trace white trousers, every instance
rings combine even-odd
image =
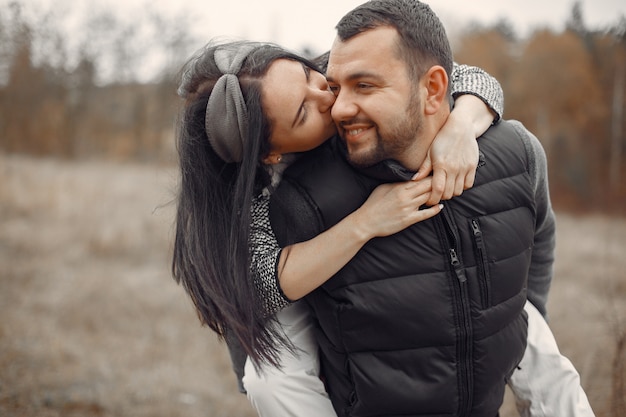
[[[298,349],[295,355],[283,350],[281,369],[265,367],[260,374],[256,372],[250,360],[246,360],[245,373],[243,380],[248,398],[260,417],[337,417],[319,376],[319,365],[318,348],[314,339],[310,315],[307,307],[302,303],[296,303],[277,314],[277,318],[287,335]],[[594,413],[580,384],[580,377],[571,362],[560,353],[552,332],[543,317],[533,305],[527,302],[524,308],[528,315],[528,344],[524,356],[509,383],[515,398],[517,407],[522,417],[593,417]]]
[[[258,374],[249,358],[245,362],[243,382],[248,398],[260,417],[337,417],[323,383],[319,377],[320,366],[317,345],[312,327],[312,321],[308,308],[304,302],[297,302],[277,313],[277,318],[285,333],[297,350],[294,354],[284,349],[281,355],[281,369],[265,366]]]
[[[594,415],[585,393],[580,383],[580,376],[570,361],[560,353],[554,336],[546,322],[539,312],[531,303],[527,302],[524,309],[528,314],[528,344],[523,358],[508,384],[515,397],[516,405],[521,417],[554,417],[561,416],[584,417],[593,417]]]

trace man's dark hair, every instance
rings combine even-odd
[[[414,0],[371,0],[357,7],[345,15],[336,26],[338,36],[341,41],[346,41],[362,32],[383,26],[393,27],[397,30],[400,40],[398,47],[399,58],[407,63],[409,70],[409,76],[416,82],[432,65],[441,65],[447,72],[449,77],[452,71],[453,61],[450,45],[444,28],[440,20],[427,4]]]

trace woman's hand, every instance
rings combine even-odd
[[[443,200],[447,200],[455,196],[461,195],[463,191],[473,186],[478,160],[478,147],[476,139],[486,131],[494,120],[494,115],[481,99],[471,95],[464,95],[457,98],[454,109],[450,114],[446,122],[436,136],[424,162],[414,177],[417,180],[424,178],[432,172],[432,193],[426,204],[432,206]]]
[[[422,180],[380,185],[373,191],[367,200],[355,213],[356,226],[364,233],[366,238],[387,236],[398,232],[415,223],[431,218],[441,211],[442,206],[438,204],[432,207],[419,209],[429,200],[431,193],[432,178],[427,178]]]

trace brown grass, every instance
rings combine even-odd
[[[153,165],[121,164],[100,161],[74,162],[0,155],[0,416],[254,416],[245,397],[237,392],[226,349],[209,330],[201,327],[183,290],[174,283],[169,273],[175,170]],[[551,324],[562,349],[580,370],[585,388],[598,416],[610,416],[612,363],[617,329],[625,330],[626,294],[626,221],[599,217],[573,217],[560,213],[558,228],[558,259],[550,303]],[[503,410],[503,417],[516,415],[508,401]]]

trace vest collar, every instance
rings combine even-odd
[[[398,162],[394,160],[385,160],[372,166],[365,168],[358,168],[359,171],[368,176],[386,182],[410,181],[415,173],[406,169]]]

